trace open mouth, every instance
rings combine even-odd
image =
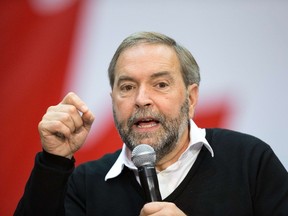
[[[158,125],[159,123],[159,121],[155,119],[151,118],[140,118],[142,119],[137,119],[137,120],[134,125],[138,128],[150,128]]]

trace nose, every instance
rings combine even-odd
[[[135,106],[138,108],[148,107],[152,105],[151,95],[150,95],[149,91],[146,87],[142,86],[141,87],[140,86],[136,95],[135,102]]]

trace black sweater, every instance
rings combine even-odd
[[[168,196],[164,201],[175,203],[180,209],[188,215],[201,215],[266,216],[288,216],[288,173],[268,145],[255,137],[223,129],[206,129],[206,138],[213,149],[215,155],[213,158],[206,148],[202,149],[197,159],[186,177],[173,193]],[[36,157],[35,166],[25,188],[25,192],[15,211],[15,215],[64,215],[64,208],[67,215],[79,216],[84,215],[111,216],[115,215],[132,216],[138,215],[145,202],[143,190],[136,180],[134,173],[127,168],[116,178],[104,181],[105,176],[118,157],[120,150],[113,154],[109,154],[98,160],[82,164],[73,171],[74,162],[46,153],[39,153]],[[65,196],[65,209],[63,206]],[[67,185],[66,183],[70,175]]]

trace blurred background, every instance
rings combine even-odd
[[[195,121],[202,127],[222,127],[255,135],[269,144],[287,169],[288,165],[288,145],[286,138],[288,117],[287,113],[288,107],[287,95],[288,89],[288,2],[284,0],[238,0],[233,1],[225,0],[214,1],[162,0],[155,1],[111,0],[25,0],[19,1],[1,0],[0,5],[0,122],[0,159],[1,167],[0,190],[0,215],[12,215],[16,205],[23,193],[25,184],[33,167],[35,154],[41,150],[37,126],[48,106],[58,104],[66,93],[73,90],[86,102],[96,117],[93,129],[85,145],[76,155],[77,164],[98,158],[107,152],[111,152],[123,145],[113,125],[107,73],[108,65],[116,48],[126,36],[137,31],[157,31],[171,36],[191,51],[200,66],[202,78],[200,86],[200,101],[197,109]]]

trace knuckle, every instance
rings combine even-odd
[[[77,110],[77,108],[75,106],[71,105],[67,107],[67,112],[70,114],[74,114],[78,113]]]
[[[56,106],[49,106],[47,109],[46,113],[50,112],[55,110]]]
[[[43,120],[41,120],[38,124],[38,128],[40,131],[43,127]]]
[[[64,122],[67,122],[71,120],[71,115],[68,113],[62,113],[61,118],[60,120]]]
[[[63,123],[60,121],[55,121],[51,122],[52,123],[46,125],[45,127],[47,127],[47,129],[54,131],[60,131],[58,132],[63,131],[64,131]]]
[[[70,92],[66,95],[69,97],[74,97],[75,95],[75,93],[74,92]]]
[[[74,92],[70,92],[66,95],[65,99],[68,103],[72,103],[72,101],[74,101],[76,97],[76,94]]]

